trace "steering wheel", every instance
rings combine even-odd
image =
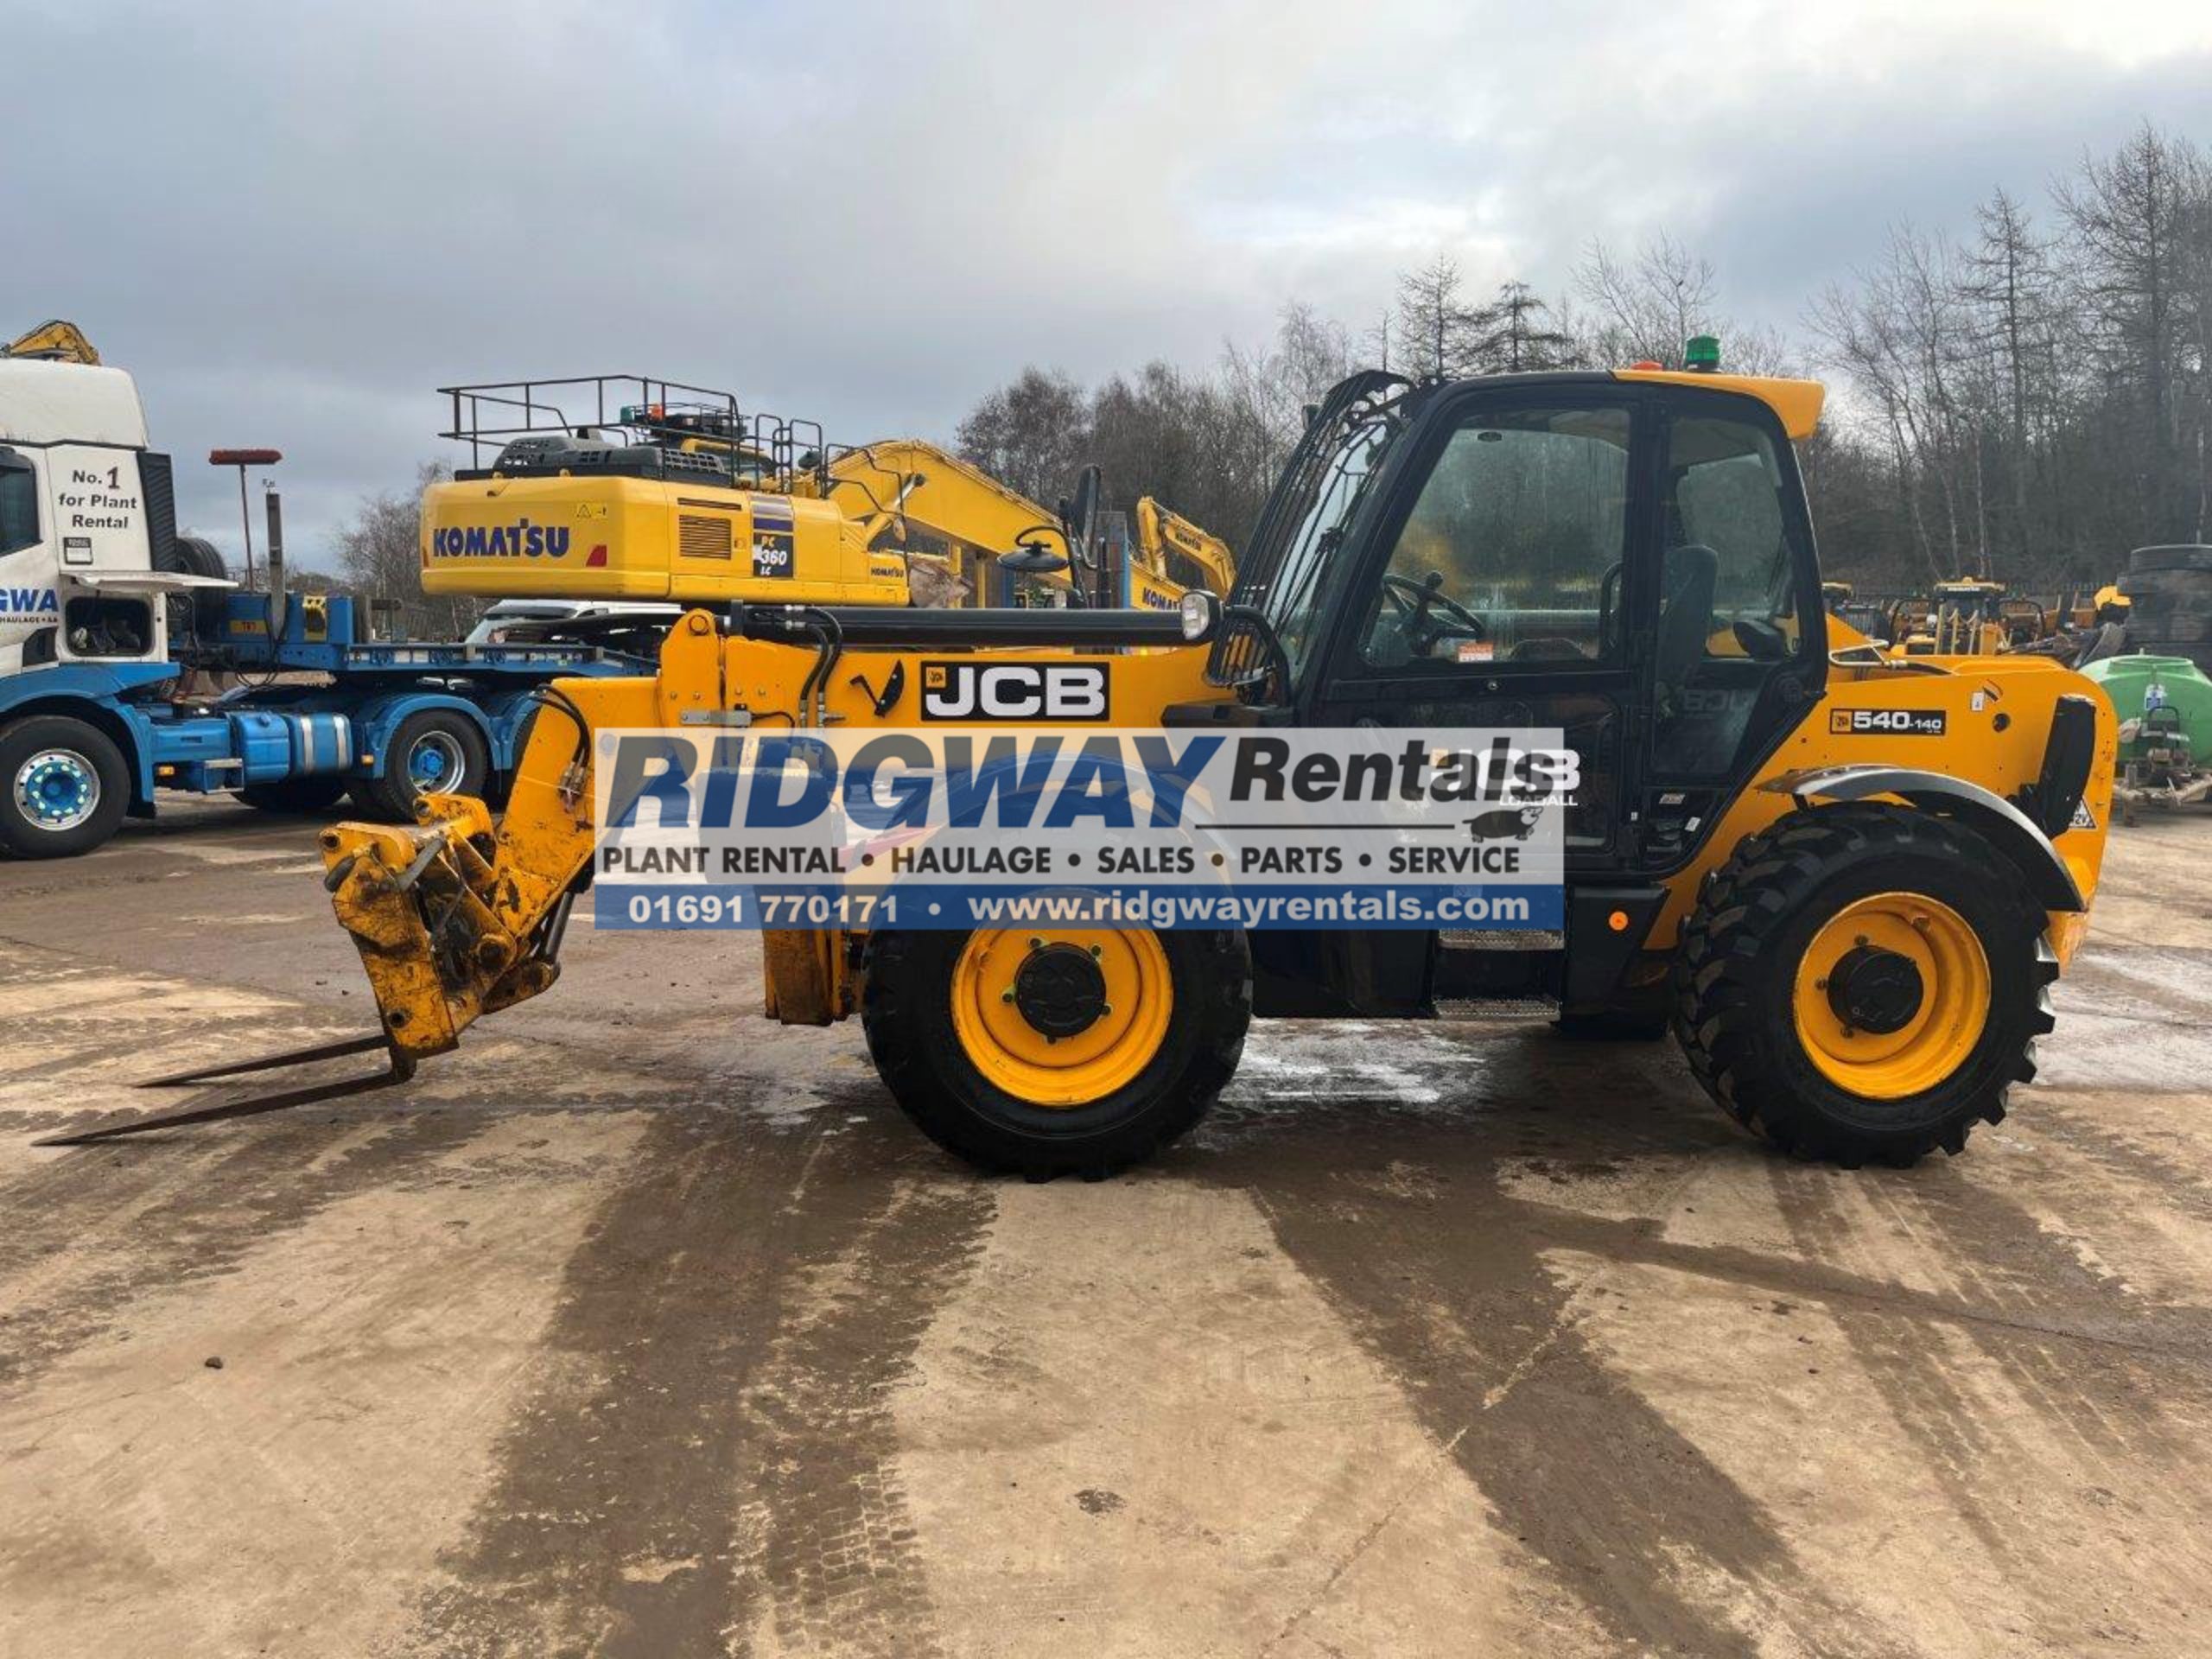
[[[1442,573],[1432,572],[1421,582],[1396,573],[1385,572],[1382,579],[1383,594],[1390,601],[1409,648],[1414,655],[1427,657],[1435,644],[1448,635],[1460,635],[1478,639],[1488,638],[1487,627],[1480,618],[1441,592]],[[1448,626],[1438,626],[1430,620],[1433,612]]]

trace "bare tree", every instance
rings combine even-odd
[[[2037,539],[2030,499],[2034,450],[2031,423],[2042,412],[2050,390],[2043,371],[2049,366],[2050,315],[2057,280],[2046,245],[2037,236],[2025,210],[2001,187],[1977,211],[1980,237],[1965,256],[1962,293],[1974,308],[1979,341],[1989,354],[2004,396],[2003,460],[2009,483],[2009,550],[2018,560],[2032,561]]]
[[[1090,446],[1090,410],[1084,392],[1065,372],[1027,366],[1012,382],[986,395],[958,428],[957,442],[961,455],[1034,499],[1049,504],[1069,488]]]
[[[2190,229],[2207,192],[2205,157],[2195,146],[2145,124],[2107,160],[2084,156],[2075,179],[2059,182],[2054,194],[2079,246],[2079,282],[2109,374],[2137,394],[2133,436],[2141,459],[2143,512],[2139,533],[2156,538],[2177,532],[2193,517],[2177,485],[2177,459],[2183,447],[2185,428],[2202,429],[2205,411],[2190,383],[2202,381],[2202,365],[2188,363],[2194,328],[2190,300]]]
[[[1470,314],[1461,295],[1462,276],[1457,261],[1441,252],[1422,268],[1400,276],[1398,284],[1397,329],[1408,373],[1425,378],[1449,378],[1465,372],[1465,335]]]
[[[1575,291],[1593,310],[1597,328],[1595,345],[1603,361],[1653,360],[1669,367],[1680,367],[1684,343],[1697,334],[1719,333],[1714,268],[1662,232],[1624,261],[1600,242],[1593,241],[1574,275]]]
[[[1371,365],[1388,372],[1393,366],[1392,356],[1394,317],[1391,310],[1386,307],[1377,314],[1376,321],[1362,335],[1362,345],[1366,348]]]
[[[1567,333],[1551,323],[1551,308],[1527,283],[1516,280],[1501,284],[1493,301],[1471,313],[1467,319],[1467,353],[1471,367],[1477,372],[1524,372],[1560,367],[1574,357],[1574,343]]]
[[[1830,569],[1880,589],[1974,571],[1997,575],[2020,591],[2059,594],[2112,580],[2130,547],[2152,540],[2212,540],[2212,162],[2187,139],[2146,126],[2052,188],[2056,221],[2002,189],[1961,218],[1968,240],[1899,226],[1852,277],[1818,296],[1790,333],[1728,315],[1720,271],[1693,249],[1664,236],[1624,254],[1593,243],[1558,296],[1510,282],[1485,305],[1468,299],[1459,266],[1445,254],[1401,276],[1377,322],[1358,334],[1360,356],[1416,377],[1652,360],[1678,367],[1688,338],[1718,335],[1729,372],[1788,375],[1817,364],[1835,385],[1827,422],[1798,448]],[[1232,539],[1244,533],[1312,399],[1347,367],[1353,348],[1344,330],[1306,306],[1292,305],[1267,343],[1230,346],[1210,369],[1154,365],[1089,393],[1047,376],[1049,396],[986,400],[963,433],[990,441],[994,468],[1085,436],[1110,455],[1116,495],[1155,492]]]
[[[1874,410],[1897,469],[1897,489],[1929,576],[1938,579],[1958,573],[1968,559],[1985,575],[1989,566],[1980,474],[1975,467],[1973,422],[1959,386],[1972,339],[1955,275],[1958,256],[1948,243],[1898,226],[1877,264],[1859,274],[1857,291],[1832,288],[1815,303],[1808,322],[1825,345],[1827,363],[1843,374]]]
[[[339,528],[337,541],[340,582],[346,589],[361,599],[397,602],[402,627],[413,637],[457,638],[471,626],[480,607],[465,595],[425,595],[421,583],[421,505],[423,491],[449,476],[449,469],[442,462],[422,463],[412,492],[385,491],[361,497],[351,518]]]
[[[1224,346],[1222,365],[1223,387],[1268,431],[1277,448],[1286,450],[1303,429],[1305,407],[1321,401],[1329,389],[1351,372],[1350,341],[1343,327],[1320,316],[1311,306],[1294,301],[1282,312],[1274,342],[1254,351],[1230,342]]]
[[[2193,429],[2194,512],[2185,528],[2185,538],[2198,543],[2212,542],[2212,164],[2196,167],[2180,221],[2182,330],[2185,342],[2183,406]]]

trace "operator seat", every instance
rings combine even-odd
[[[1662,562],[1662,596],[1655,652],[1655,682],[1659,710],[1662,717],[1672,712],[1689,675],[1704,658],[1712,629],[1719,556],[1712,547],[1700,543],[1687,543],[1667,549]]]

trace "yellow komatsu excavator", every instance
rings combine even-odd
[[[442,388],[455,416],[446,436],[470,444],[475,464],[426,491],[422,518],[422,582],[426,592],[476,596],[837,605],[984,605],[1031,599],[1044,604],[1125,602],[1172,609],[1190,583],[1168,574],[1169,559],[1192,549],[1188,574],[1224,594],[1234,575],[1225,544],[1147,499],[1137,511],[1155,536],[1121,572],[1102,569],[1095,470],[1065,511],[1043,507],[957,456],[914,438],[833,449],[811,425],[742,411],[730,395],[640,377]],[[1105,596],[1123,580],[1134,590],[1127,600]]]
[[[1192,594],[1173,613],[1128,609],[948,611],[844,605],[698,607],[669,632],[653,676],[558,682],[538,717],[504,819],[472,798],[426,797],[416,827],[345,823],[321,834],[327,886],[372,986],[390,1077],[454,1047],[475,1020],[554,987],[569,911],[594,879],[598,736],[620,730],[894,733],[920,728],[931,675],[1043,686],[1080,680],[1084,709],[1116,727],[1226,733],[1506,726],[1560,733],[1580,771],[1565,815],[1561,928],[1511,948],[1484,931],[1068,925],[847,925],[763,934],[767,1014],[786,1024],[859,1017],[885,1085],[923,1131],[976,1164],[1038,1178],[1114,1170],[1187,1132],[1232,1076],[1253,1017],[1424,1018],[1482,995],[1554,997],[1567,1033],[1676,1036],[1693,1073],[1731,1116],[1794,1154],[1855,1166],[1961,1150],[1974,1124],[1998,1120],[2053,1021],[2046,991],[2082,943],[2099,875],[2117,750],[2112,708],[2085,678],[2032,656],[1889,656],[1827,617],[1794,443],[1812,435],[1823,396],[1815,383],[1723,374],[1705,340],[1707,370],[1522,375],[1419,385],[1376,372],[1347,379],[1320,406],[1277,481],[1225,606]],[[82,1131],[73,1141],[296,1103],[312,1090]],[[1005,702],[1000,732],[1055,718],[1042,697]]]
[[[1228,543],[1150,497],[1140,499],[1135,509],[1135,541],[1144,571],[1163,592],[1201,589],[1225,597],[1235,586],[1235,562]],[[1131,602],[1147,603],[1141,596]]]

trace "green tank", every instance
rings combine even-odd
[[[2157,701],[2176,710],[2190,749],[2200,763],[2212,757],[2212,681],[2187,658],[2131,653],[2090,663],[2078,671],[2101,684],[2121,723],[2140,719],[2155,686]],[[2132,753],[2133,745],[2123,745],[2123,759]]]

